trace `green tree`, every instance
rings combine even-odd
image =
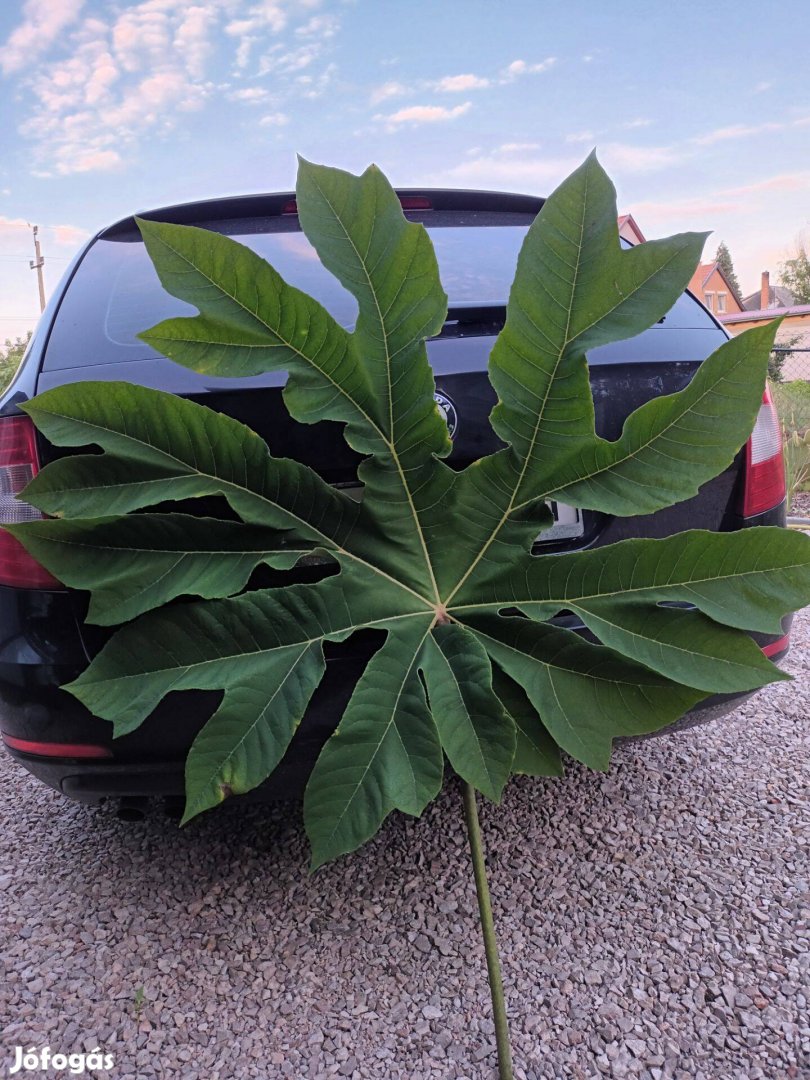
[[[0,348],[0,391],[5,390],[15,375],[32,335],[32,331],[28,331],[25,337],[17,337],[12,340],[8,338]]]
[[[730,285],[732,286],[738,298],[741,298],[740,286],[735,272],[731,255],[727,246],[723,241],[718,246],[715,258]]]
[[[810,304],[810,258],[808,254],[806,242],[802,239],[797,243],[793,257],[780,264],[780,284],[792,291],[796,304]]]

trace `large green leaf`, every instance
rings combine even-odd
[[[30,523],[24,533],[28,550],[41,562],[59,561],[61,581],[72,588],[92,590],[87,621],[104,625],[122,623],[186,594],[210,599],[231,596],[245,587],[252,571],[261,563],[284,569],[292,568],[309,549],[283,541],[283,535],[257,526],[180,514],[143,514],[124,519],[117,517],[63,521],[46,519]]]
[[[442,756],[439,735],[418,674],[419,657],[431,631],[432,617],[411,618],[395,635],[391,634],[364,671],[335,734],[329,739],[316,764],[306,790],[304,811],[315,867],[340,854],[351,851],[370,838],[393,808],[417,816],[440,790],[442,778]]]
[[[510,773],[558,775],[561,749],[593,767],[606,768],[614,738],[658,730],[713,692],[746,692],[783,677],[747,633],[782,634],[782,616],[810,600],[810,541],[784,530],[755,528],[728,535],[694,531],[658,540],[636,539],[552,556],[532,557],[532,540],[550,522],[549,497],[607,514],[639,516],[685,499],[728,466],[748,436],[759,408],[773,327],[752,331],[717,349],[680,393],[652,400],[627,417],[621,436],[612,443],[597,437],[588,379],[587,350],[640,333],[664,315],[687,285],[703,239],[695,233],[621,250],[613,187],[592,156],[547,201],[526,236],[489,374],[499,397],[491,421],[505,448],[457,472],[444,461],[450,442],[436,406],[424,339],[439,334],[447,307],[428,234],[404,217],[395,194],[375,167],[358,177],[301,161],[297,197],[301,225],[325,266],[358,301],[358,319],[350,332],[238,242],[206,230],[143,221],[143,235],[165,288],[198,308],[198,316],[167,321],[143,335],[152,345],[196,371],[237,376],[286,369],[285,404],[296,420],[341,422],[349,445],[361,453],[362,502],[335,491],[300,463],[273,457],[262,440],[236,421],[170,395],[117,383],[77,384],[50,391],[25,406],[47,440],[63,446],[95,445],[102,454],[68,455],[48,464],[24,496],[55,519],[14,526],[13,532],[58,578],[91,594],[91,618],[106,624],[128,620],[68,690],[122,735],[135,729],[170,691],[219,690],[223,698],[188,754],[186,818],[261,783],[281,760],[325,668],[323,646],[367,629],[378,644],[308,782],[304,814],[316,865],[366,841],[393,809],[419,815],[441,786],[445,757],[459,776],[497,800]],[[294,576],[305,559],[324,577],[267,589],[256,586],[260,563]],[[187,500],[204,497],[206,518],[189,517]]]
[[[689,233],[624,249],[619,244],[615,189],[593,154],[550,196],[531,227],[520,252],[515,280],[510,294],[505,325],[493,349],[490,366],[491,379],[500,399],[492,414],[492,425],[520,464],[522,476],[517,498],[531,488],[538,463],[546,473],[553,460],[560,460],[560,445],[588,445],[594,433],[594,414],[585,355],[591,348],[635,336],[664,316],[689,282],[707,234]]]
[[[503,708],[493,690],[491,668],[486,651],[464,627],[456,623],[436,626],[425,644],[423,669],[432,711],[449,761],[457,773],[491,799],[497,801],[510,774],[515,750],[514,720]]]
[[[650,513],[697,494],[699,487],[730,463],[750,432],[761,405],[761,394],[767,374],[767,362],[779,324],[778,319],[733,338],[705,360],[688,386],[683,391],[651,400],[630,415],[620,438],[614,442],[595,438],[538,486],[567,503],[622,516]]]
[[[408,593],[393,585],[387,589],[364,578],[360,572],[345,572],[314,585],[261,590],[230,599],[182,604],[145,615],[128,624],[107,643],[87,670],[68,687],[94,714],[113,721],[118,736],[134,729],[147,717],[167,692],[186,689],[222,689],[228,691],[260,678],[270,662],[280,655],[291,655],[316,642],[343,640],[359,627],[384,627],[396,619],[408,628],[414,619],[424,618],[426,609]]]
[[[303,643],[267,660],[260,675],[230,687],[221,705],[194,740],[186,761],[186,779],[189,796],[183,817],[184,823],[206,809],[216,805],[230,795],[244,793],[258,786],[273,770],[282,758],[303,715],[312,693],[321,680],[325,666],[321,642]]]
[[[780,635],[784,607],[797,608],[804,602],[810,570],[810,545],[803,535],[762,527],[725,535],[695,529],[660,540],[629,540],[582,553],[525,559],[494,588],[468,589],[469,604],[461,594],[454,610],[457,617],[515,607],[535,619],[548,619],[564,610],[574,612],[603,643],[658,672],[693,687],[719,693],[755,689],[782,676],[741,629]],[[661,607],[661,603],[697,609]]]
[[[447,299],[440,282],[435,254],[425,228],[404,219],[398,198],[379,169],[373,165],[359,177],[300,160],[297,198],[301,225],[324,265],[358,301],[359,314],[351,342],[372,383],[374,401],[381,406],[381,423],[393,456],[406,471],[429,460],[433,454],[446,457],[451,448],[447,427],[435,403],[433,374],[428,362],[425,339],[440,332],[447,312]]]
[[[434,380],[424,341],[440,331],[446,316],[447,298],[441,286],[435,253],[424,227],[405,220],[398,198],[377,166],[371,166],[358,178],[342,171],[315,165],[301,159],[297,189],[298,210],[303,229],[325,266],[357,300],[359,312],[351,342],[372,380],[375,399],[382,403],[382,426],[386,440],[387,452],[375,453],[357,471],[380,528],[386,535],[413,538],[399,565],[425,561],[426,586],[435,602],[439,601],[439,586],[433,569],[436,505],[445,499],[454,475],[435,460],[452,450],[447,426],[434,401]]]
[[[381,531],[399,537],[399,574],[439,599],[426,539],[430,522],[420,520],[452,483],[452,472],[439,469],[433,456],[444,456],[452,449],[446,426],[433,398],[434,384],[423,340],[441,330],[447,308],[433,249],[423,227],[404,220],[398,199],[381,173],[373,166],[360,177],[300,161],[297,199],[301,223],[327,267],[358,300],[359,316],[352,334],[336,324],[321,305],[288,284],[259,256],[230,238],[206,230],[145,221],[138,223],[166,290],[200,309],[198,317],[169,319],[141,336],[151,345],[182,364],[210,374],[237,376],[282,369],[290,373],[283,397],[292,417],[309,424],[325,418],[345,422],[349,445],[368,456],[358,475],[375,503]]]
[[[615,189],[593,154],[547,199],[524,240],[508,304],[506,322],[494,345],[490,361],[490,379],[500,398],[491,415],[492,426],[508,448],[465,471],[456,486],[456,511],[474,524],[474,543],[460,579],[462,584],[471,573],[490,575],[493,559],[500,571],[500,553],[529,534],[515,525],[526,517],[532,506],[553,491],[560,466],[567,460],[577,460],[597,443],[586,358],[586,350],[639,334],[661,318],[685,289],[697,263],[706,234],[689,233],[623,250],[619,242]]]
[[[271,457],[265,442],[247,427],[227,416],[164,392],[118,382],[85,382],[50,389],[22,407],[51,442],[65,447],[94,444],[107,453],[101,461],[97,455],[61,458],[42,471],[26,489],[26,499],[48,514],[69,517],[96,517],[119,514],[168,501],[216,494],[224,496],[244,522],[291,530],[332,547],[351,529],[358,514],[358,503],[323,482],[317,475],[294,460]]]
[[[678,718],[706,695],[674,682],[620,656],[604,646],[589,644],[567,629],[537,624],[526,619],[471,616],[465,623],[493,658],[514,681],[520,684],[557,744],[572,756],[594,768],[608,768],[613,737],[648,733]]]
[[[513,773],[532,776],[560,776],[563,772],[559,748],[541,721],[538,713],[527,697],[524,690],[498,667],[493,666],[493,687],[505,711],[514,723],[516,732],[516,744],[512,767]]]
[[[268,263],[248,248],[229,237],[200,228],[139,220],[142,236],[165,290],[199,309],[200,315],[169,319],[140,335],[148,344],[180,364],[211,376],[248,376],[275,370],[291,372],[284,399],[295,419],[310,423],[325,419],[346,421],[350,443],[362,453],[377,452],[384,441],[382,403],[376,399],[366,365],[353,349],[351,335],[339,325],[318,302],[286,283]]]

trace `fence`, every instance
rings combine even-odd
[[[773,349],[769,372],[772,381],[786,383],[797,381],[810,382],[810,348],[801,347],[777,346]]]
[[[796,527],[808,527],[799,523],[810,518],[810,348],[781,347],[777,346],[772,355],[770,367],[771,381],[774,399],[783,428],[789,515],[793,514]]]

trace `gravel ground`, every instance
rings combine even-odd
[[[0,974],[3,1059],[10,1066],[15,1046],[51,1046],[52,1052],[112,1051],[114,1079],[233,1080],[328,1077],[489,1080],[496,1075],[488,996],[457,788],[453,785],[419,823],[396,817],[363,852],[311,876],[297,808],[230,808],[181,832],[158,813],[140,826],[118,822],[111,809],[80,808],[41,787],[1,756],[0,931],[5,972]],[[810,611],[796,625],[790,666],[799,679],[769,688],[730,719],[677,736],[621,747],[609,776],[572,768],[564,781],[514,781],[501,807],[482,812],[519,1078],[643,1077],[647,1080],[736,1080],[810,1077],[806,924],[807,878],[807,719],[810,714]]]

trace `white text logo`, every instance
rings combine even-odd
[[[40,1050],[30,1046],[26,1051],[22,1046],[15,1046],[15,1062],[10,1071],[10,1075],[14,1075],[22,1071],[46,1071],[50,1069],[57,1071],[67,1071],[71,1074],[77,1075],[89,1070],[111,1070],[114,1065],[114,1056],[109,1053],[102,1053],[98,1047],[88,1053],[73,1053],[69,1054],[59,1053],[52,1054],[50,1047],[46,1046]]]

